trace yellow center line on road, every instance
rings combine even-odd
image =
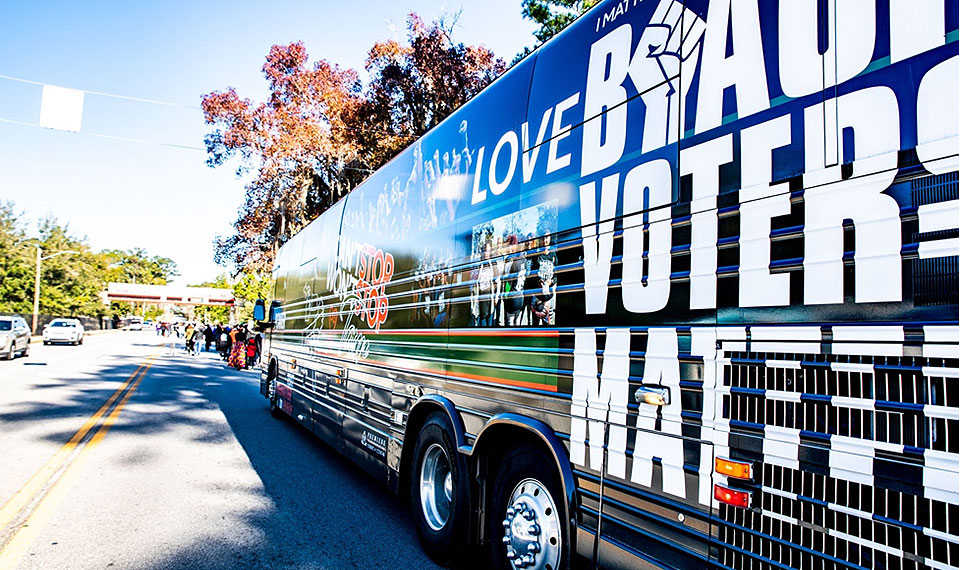
[[[131,375],[55,455],[0,510],[0,570],[6,570],[15,568],[26,549],[44,526],[42,522],[47,520],[69,486],[68,482],[79,469],[86,455],[99,444],[145,376],[157,355],[150,355]],[[84,438],[106,413],[121,395],[123,396],[87,443],[80,445]],[[11,528],[7,528],[19,515],[22,519]]]
[[[139,375],[145,364],[141,364],[110,397],[53,456],[47,463],[36,472],[33,476],[0,510],[0,529],[5,528],[10,522],[50,479],[53,474],[57,472],[64,462],[92,428],[135,379]]]

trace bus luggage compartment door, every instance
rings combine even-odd
[[[317,400],[313,405],[313,430],[316,435],[338,450],[342,450],[342,431],[343,409],[342,402],[343,398],[342,391],[343,373],[336,370],[331,374],[327,369],[317,374],[316,388],[317,392]]]
[[[605,474],[603,482],[598,555],[599,568],[610,569],[663,568],[698,568],[707,566],[711,528],[710,503],[713,489],[711,470],[700,471],[701,466],[711,466],[715,457],[712,444],[694,438],[668,435],[649,431],[630,429],[630,437],[639,441],[633,452],[633,462],[638,465],[626,473],[626,479]],[[669,464],[681,458],[682,465]],[[664,451],[672,447],[677,451]]]
[[[709,566],[715,451],[708,428],[703,425],[712,415],[712,398],[704,397],[712,391],[712,374],[704,374],[705,366],[713,366],[712,360],[689,355],[686,336],[675,341],[673,329],[649,330],[643,369],[631,367],[625,426],[606,422],[604,466],[598,553],[599,566],[603,568],[701,568]],[[657,356],[659,343],[681,347],[680,355]]]

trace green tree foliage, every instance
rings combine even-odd
[[[213,306],[198,306],[194,308],[193,316],[197,320],[206,323],[216,323],[225,324],[229,322],[230,316],[230,311],[229,307]],[[198,287],[209,287],[227,289],[234,289],[227,275],[220,275],[213,280],[194,285]]]
[[[252,320],[254,305],[257,299],[264,299],[268,306],[273,297],[274,281],[270,273],[251,273],[242,273],[233,285],[234,296],[240,305],[237,315],[238,322],[245,322]]]
[[[61,255],[45,260],[41,264],[40,311],[45,314],[64,315],[102,315],[106,311],[99,297],[103,287],[102,275],[105,268],[103,257],[91,251],[86,243],[70,234],[68,226],[62,225],[54,218],[49,217],[41,220],[39,227],[40,241],[43,255],[50,255],[62,251],[75,251],[80,253]]]
[[[199,287],[210,287],[232,289],[237,305],[236,322],[245,322],[251,320],[253,316],[253,308],[257,299],[264,299],[268,305],[273,296],[274,286],[274,281],[270,273],[261,273],[245,272],[232,279],[226,275],[220,275],[215,280],[195,285]],[[230,316],[230,311],[228,307],[199,306],[194,309],[194,318],[203,322],[212,323],[228,323]]]
[[[219,236],[214,244],[216,262],[255,274],[270,270],[278,247],[407,145],[450,114],[506,68],[488,49],[454,42],[441,21],[428,25],[415,15],[409,15],[407,43],[392,41],[378,43],[371,48],[366,64],[371,83],[364,88],[357,72],[322,59],[309,66],[307,51],[301,42],[271,48],[263,68],[270,94],[264,103],[240,97],[233,88],[204,95],[202,105],[206,123],[214,128],[205,138],[209,166],[216,167],[239,158],[238,174],[253,174],[231,236]]]
[[[26,312],[32,309],[35,253],[34,244],[26,241],[26,233],[23,227],[22,215],[16,211],[13,202],[0,202],[0,312]]]
[[[166,285],[170,279],[179,275],[179,271],[175,262],[168,258],[157,256],[151,256],[144,250],[140,248],[134,248],[129,250],[105,250],[100,253],[106,266],[103,275],[103,282],[148,284],[157,285]],[[112,302],[109,312],[111,316],[123,317],[129,315],[138,315],[148,318],[154,318],[156,313],[163,313],[158,309],[130,302]]]
[[[536,23],[539,27],[534,33],[538,45],[542,44],[561,31],[581,15],[594,6],[599,4],[600,0],[522,0],[522,16]],[[534,49],[528,47],[516,57],[515,62],[529,54]]]
[[[41,314],[101,316],[108,310],[100,300],[99,294],[103,289],[102,273],[106,267],[105,258],[91,250],[84,241],[71,235],[67,226],[60,224],[55,218],[44,218],[39,225],[39,237],[26,237],[21,215],[14,210],[13,204],[7,203],[0,206],[0,297],[0,311],[6,312],[29,313],[33,311],[34,282],[38,246],[43,257],[65,251],[79,252],[55,256],[41,262],[40,310]]]
[[[166,285],[170,279],[179,275],[179,271],[175,262],[168,258],[157,256],[149,256],[147,252],[139,247],[127,251],[119,250],[105,250],[101,252],[109,264],[105,278],[109,282]]]
[[[72,235],[68,226],[51,217],[43,219],[38,223],[38,236],[28,236],[23,215],[16,210],[13,202],[0,203],[0,312],[31,313],[33,309],[34,289],[38,246],[43,257],[66,251],[78,252],[54,256],[41,261],[40,314],[78,316],[126,315],[132,312],[132,303],[122,303],[109,307],[101,302],[100,294],[109,282],[128,282],[165,284],[169,278],[178,275],[176,264],[170,259],[156,256],[150,257],[141,248],[128,251],[112,250],[93,252],[84,239]]]

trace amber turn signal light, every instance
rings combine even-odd
[[[714,486],[714,497],[720,502],[734,506],[744,508],[749,508],[751,503],[751,493],[746,491],[741,491],[732,489],[716,484]]]
[[[733,460],[721,457],[715,458],[715,469],[717,474],[724,475],[738,479],[744,479],[748,480],[752,479],[752,464]]]

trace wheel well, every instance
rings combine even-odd
[[[501,424],[491,426],[485,430],[483,439],[477,442],[472,454],[475,460],[483,467],[491,465],[497,465],[509,450],[522,446],[535,448],[550,456],[551,452],[549,448],[540,437],[528,429],[517,426]],[[491,477],[486,477],[488,485]]]
[[[279,365],[276,358],[274,357],[270,359],[267,369],[267,374],[265,377],[261,376],[260,381],[260,394],[269,399],[270,395],[269,386],[273,380],[278,378]]]
[[[399,479],[398,494],[401,500],[405,502],[409,499],[409,487],[410,465],[417,436],[429,416],[436,412],[447,414],[447,410],[438,402],[431,400],[427,400],[417,403],[408,415],[401,455],[399,470]]]
[[[508,451],[524,446],[542,452],[545,457],[554,458],[554,468],[562,487],[561,494],[556,500],[563,503],[565,508],[568,542],[567,558],[575,551],[578,501],[569,461],[564,465],[567,456],[561,445],[546,425],[536,421],[524,422],[522,417],[504,414],[494,418],[495,422],[498,418],[507,419],[502,423],[489,424],[480,432],[472,454],[479,487],[477,496],[481,506],[478,541],[487,541],[489,537],[484,536],[487,527],[485,519],[491,511],[491,501],[498,468]]]

